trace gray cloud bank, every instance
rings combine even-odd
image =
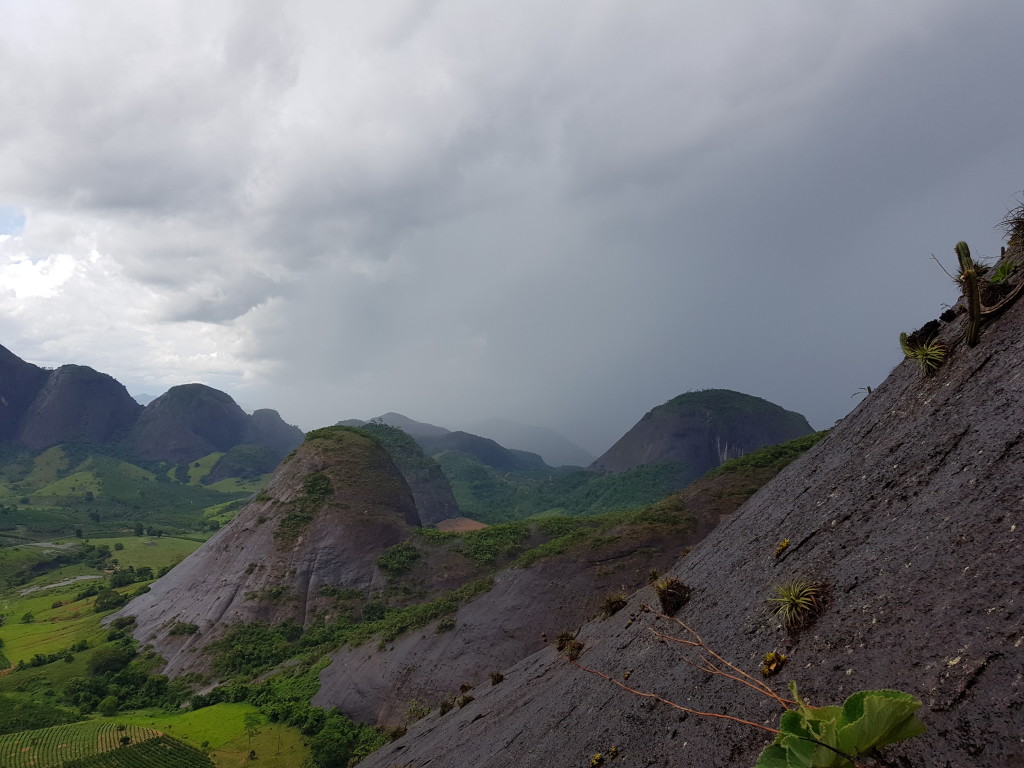
[[[1024,6],[984,2],[826,3],[526,2],[512,4],[269,2],[0,2],[0,202],[10,234],[0,236],[0,342],[33,363],[89,363],[143,392],[195,379],[225,389],[252,407],[271,406],[305,428],[392,410],[451,427],[494,416],[551,426],[598,453],[650,408],[689,388],[727,387],[766,397],[826,427],[853,406],[851,392],[877,383],[900,358],[896,336],[935,316],[957,291],[928,255],[952,261],[952,244],[965,238],[980,255],[997,256],[1000,236],[992,227],[1024,185],[1024,109],[1017,98]]]

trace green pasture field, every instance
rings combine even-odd
[[[75,596],[91,585],[106,586],[106,572],[83,564],[71,564],[40,575],[28,583],[0,591],[0,612],[6,619],[0,630],[4,656],[14,665],[19,660],[29,661],[35,654],[51,654],[66,649],[80,640],[87,640],[91,646],[105,637],[106,630],[100,626],[101,616],[93,611],[94,597],[75,602]],[[127,536],[108,539],[95,539],[92,543],[107,544],[121,567],[150,566],[155,571],[179,562],[201,545],[201,541],[170,536],[156,537]],[[0,574],[44,556],[42,548],[23,545],[0,549]],[[134,591],[142,586],[142,582],[117,589],[123,594]],[[60,585],[64,581],[83,576],[97,577]],[[27,613],[33,615],[32,622],[21,622]],[[125,547],[121,550],[113,549],[118,542]]]
[[[69,462],[63,450],[59,445],[46,450],[34,458],[32,470],[22,482],[17,484],[26,489],[38,489],[59,479],[60,473],[68,468]]]
[[[236,517],[239,511],[245,506],[246,502],[243,498],[209,507],[204,510],[204,518],[215,521],[223,526]]]
[[[269,475],[265,475],[253,479],[227,478],[204,487],[210,490],[218,491],[224,493],[255,493],[261,489],[269,477]]]
[[[92,471],[79,471],[44,486],[33,493],[34,496],[60,497],[80,496],[84,497],[87,491],[99,496],[102,491],[102,485],[100,481]]]
[[[197,710],[174,713],[156,710],[121,713],[105,720],[158,730],[197,748],[203,749],[204,741],[211,750],[210,757],[218,767],[245,765],[250,749],[257,752],[257,765],[267,768],[291,768],[303,764],[309,753],[298,730],[278,723],[265,723],[258,728],[259,733],[250,738],[246,733],[244,720],[245,714],[258,714],[256,707],[245,703],[223,703]]]
[[[89,676],[88,659],[92,652],[91,650],[74,655],[72,662],[68,663],[62,660],[42,666],[4,674],[0,673],[0,693],[17,698],[32,702],[53,701],[58,691],[73,678]]]
[[[199,485],[204,478],[209,474],[220,459],[224,456],[224,452],[216,452],[208,455],[191,463],[188,470],[188,481],[190,485]]]
[[[197,535],[187,537],[169,536],[165,535],[160,537],[130,536],[91,539],[91,543],[109,545],[112,551],[112,556],[122,568],[149,566],[155,570],[178,563],[200,546],[203,539]],[[115,550],[116,543],[121,543],[125,548],[119,551]]]
[[[107,632],[100,624],[101,615],[94,612],[93,605],[96,599],[92,597],[76,602],[70,602],[57,608],[50,607],[57,600],[72,600],[77,592],[85,588],[91,582],[85,581],[44,593],[12,597],[8,594],[0,602],[0,609],[7,617],[6,623],[0,629],[0,637],[4,642],[4,653],[12,663],[22,660],[28,661],[36,654],[49,654],[61,651],[82,640],[87,640],[91,646],[103,641]],[[31,613],[34,618],[30,623],[23,623],[21,619],[27,613]],[[135,584],[118,591],[131,591]]]

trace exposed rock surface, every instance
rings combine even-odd
[[[262,446],[271,450],[279,460],[302,443],[304,438],[304,432],[296,426],[287,424],[276,410],[270,409],[257,409],[249,416],[246,434],[244,438],[244,444]]]
[[[457,693],[461,684],[490,687],[490,675],[543,648],[563,631],[575,628],[600,612],[603,598],[611,592],[631,592],[647,582],[650,569],[665,569],[675,561],[684,545],[695,540],[694,525],[666,528],[656,526],[623,528],[611,533],[601,545],[582,547],[568,553],[545,559],[527,568],[510,568],[499,573],[491,590],[458,609],[454,629],[437,632],[437,622],[399,638],[380,651],[374,643],[333,653],[332,662],[321,674],[321,688],[312,703],[325,707],[335,706],[356,720],[390,726],[401,725],[411,699],[436,703],[446,695]]]
[[[135,635],[141,642],[150,643],[167,659],[169,675],[204,667],[209,659],[197,652],[236,623],[258,621],[276,623],[289,619],[305,627],[317,611],[329,609],[331,601],[320,594],[322,586],[369,591],[385,586],[376,562],[383,549],[402,540],[419,523],[409,488],[383,448],[373,439],[351,429],[338,427],[312,432],[291,459],[281,465],[262,493],[217,534],[113,617],[132,614],[137,620]],[[169,634],[176,623],[198,625],[197,634]]]
[[[791,678],[812,705],[838,704],[857,690],[895,688],[921,698],[926,734],[883,750],[891,765],[1006,768],[1024,766],[1024,571],[1021,567],[1024,529],[1024,302],[1018,302],[985,330],[977,347],[962,344],[963,316],[943,328],[940,340],[953,346],[948,360],[934,375],[924,376],[916,363],[906,360],[813,450],[784,470],[714,531],[671,571],[694,592],[679,614],[714,650],[756,675],[763,653],[777,649],[790,657],[774,687],[782,693]],[[440,717],[436,711],[360,764],[366,768],[588,765],[591,756],[616,744],[619,764],[634,766],[751,766],[772,736],[749,726],[688,714],[631,694],[574,666],[548,647],[507,670],[501,685],[476,687],[475,700]],[[652,589],[642,589],[615,619],[583,626],[581,664],[693,708],[776,725],[778,706],[748,689],[680,662],[686,647],[659,642],[647,628],[681,629],[639,611],[641,603],[657,604]],[[785,634],[765,603],[774,584],[796,577],[825,580],[833,586],[831,604],[817,622],[794,638]],[[776,558],[777,545],[785,538],[792,543]]]
[[[45,384],[50,372],[21,359],[4,347],[0,345],[0,440],[9,441],[16,439],[23,416]]]
[[[424,525],[432,525],[443,520],[459,517],[459,508],[449,482],[437,462],[427,455],[416,441],[402,429],[380,422],[370,422],[361,428],[373,435],[382,443],[408,484],[414,498],[420,522]]]
[[[784,409],[763,399],[728,390],[711,389],[683,394],[651,410],[591,466],[595,469],[615,473],[620,473],[641,465],[670,461],[681,462],[685,467],[680,482],[680,487],[726,461],[767,445],[778,444],[813,432],[804,416]]]
[[[24,414],[17,440],[30,449],[37,450],[68,442],[105,443],[114,440],[134,423],[142,408],[129,394],[124,386],[111,377],[86,366],[65,365],[49,373],[44,385]]]
[[[175,462],[187,462],[218,451],[225,452],[242,442],[248,429],[248,415],[225,393],[201,384],[187,384],[173,387],[144,408],[127,441],[134,451],[145,459]]]

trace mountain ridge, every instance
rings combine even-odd
[[[132,450],[143,460],[181,463],[193,461],[214,452],[224,452],[241,445],[257,445],[272,451],[274,463],[302,442],[303,431],[284,422],[276,410],[261,409],[247,415],[228,394],[202,384],[177,385],[144,406],[139,404],[115,378],[86,366],[68,364],[52,370],[30,364],[0,345],[0,440],[37,451],[69,442]]]
[[[812,428],[804,417],[761,398],[725,389],[709,389],[684,393],[649,411],[590,467],[605,472],[620,473],[641,465],[674,460],[684,465],[680,486],[728,460],[765,446],[784,442],[812,433]]]

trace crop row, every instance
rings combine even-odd
[[[134,725],[122,726],[107,722],[86,721],[12,733],[0,736],[0,768],[55,768],[70,760],[81,758],[122,747],[126,738],[129,743],[143,742],[161,735],[158,731]]]
[[[166,736],[158,736],[138,743],[64,763],[60,768],[213,768],[214,764],[205,754],[191,747]]]

